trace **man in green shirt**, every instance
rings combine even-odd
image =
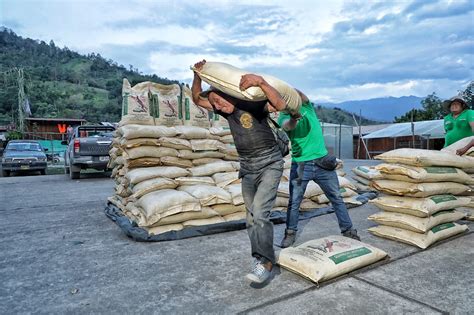
[[[444,128],[446,133],[445,138],[445,143],[444,147],[448,146],[464,138],[469,137],[474,135],[474,111],[470,109],[467,104],[463,98],[459,96],[456,96],[444,102],[444,103],[447,108],[451,112],[444,119]]]
[[[340,188],[335,168],[337,163],[335,157],[329,156],[325,144],[321,127],[313,105],[306,96],[298,90],[303,102],[300,112],[301,118],[290,117],[290,115],[280,112],[278,123],[287,133],[290,139],[291,143],[292,162],[290,174],[290,194],[287,212],[287,216],[285,236],[282,242],[281,247],[285,248],[290,246],[296,241],[296,236],[299,213],[299,209],[307,186],[310,180],[315,181],[321,188],[331,202],[336,214],[341,232],[345,236],[360,240],[354,228],[346,207],[339,190]]]

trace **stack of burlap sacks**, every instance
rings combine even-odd
[[[435,242],[467,230],[466,226],[454,222],[465,217],[465,213],[455,209],[468,205],[472,200],[468,197],[462,197],[472,192],[470,185],[474,184],[474,179],[463,170],[469,170],[474,167],[474,157],[462,157],[451,153],[431,150],[409,149],[396,149],[374,157],[385,162],[374,167],[379,173],[377,178],[371,180],[371,186],[379,191],[388,195],[369,201],[384,211],[370,216],[369,219],[381,225],[368,229],[373,234],[417,246],[424,249]]]
[[[441,150],[444,152],[448,152],[452,154],[456,154],[456,151],[464,147],[474,139],[474,135],[460,140]],[[467,219],[473,221],[474,221],[474,185],[470,185],[471,191],[469,195],[471,202],[462,209],[467,212]],[[462,156],[474,158],[474,147],[472,147]],[[474,164],[473,166],[465,170],[470,176],[474,178]]]
[[[113,168],[112,175],[116,183],[115,195],[109,198],[109,202],[116,206],[131,220],[148,231],[151,236],[170,231],[178,231],[188,227],[213,224],[245,219],[246,213],[238,174],[239,166],[237,152],[226,120],[218,116],[210,117],[208,112],[200,108],[193,103],[190,89],[186,86],[172,85],[161,85],[149,82],[139,83],[132,88],[127,80],[124,80],[123,93],[123,115],[111,147],[109,167]],[[328,201],[319,186],[310,182],[302,206],[302,211],[327,206]],[[288,155],[285,159],[285,169],[279,189],[275,210],[286,210],[288,202],[290,157]],[[347,202],[357,205],[355,186],[344,177],[344,171],[338,169],[341,192]]]
[[[375,167],[371,166],[358,166],[352,169],[352,173],[351,177],[355,180],[354,186],[355,185],[359,191],[368,191],[375,190],[371,186],[373,180],[379,179],[383,178],[381,174]]]

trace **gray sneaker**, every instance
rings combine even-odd
[[[351,238],[356,240],[361,241],[360,237],[358,236],[357,231],[356,229],[352,229],[348,230],[342,233],[343,236],[346,237]]]
[[[296,231],[294,230],[290,230],[286,229],[285,231],[285,235],[283,239],[281,244],[281,248],[285,248],[289,247],[294,244],[294,243],[296,239]]]
[[[267,270],[263,264],[259,261],[253,265],[253,269],[250,273],[246,275],[246,278],[251,281],[259,284],[263,283],[270,278],[271,274],[271,271]]]

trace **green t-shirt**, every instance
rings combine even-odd
[[[325,144],[323,135],[320,123],[313,106],[311,102],[302,104],[300,112],[302,117],[298,122],[295,129],[286,132],[291,142],[291,146],[292,160],[296,162],[302,162],[311,160],[322,157],[328,154]],[[282,126],[284,122],[290,118],[289,114],[280,112],[278,123]]]
[[[457,118],[453,118],[452,114],[447,115],[444,119],[444,128],[446,132],[445,139],[445,147],[450,145],[462,139],[467,137],[474,136],[470,123],[474,122],[474,110],[468,109],[462,112]]]

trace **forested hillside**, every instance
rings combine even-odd
[[[84,56],[65,47],[60,49],[51,41],[47,43],[18,36],[10,30],[3,28],[0,32],[0,83],[2,87],[0,91],[0,122],[9,122],[17,115],[18,103],[18,73],[15,68],[23,68],[24,74],[25,91],[34,117],[54,117],[83,118],[91,122],[108,121],[116,121],[120,120],[122,79],[126,77],[133,84],[138,82],[150,80],[158,83],[168,83],[177,82],[153,75],[143,75],[131,66],[125,67],[94,53]]]

